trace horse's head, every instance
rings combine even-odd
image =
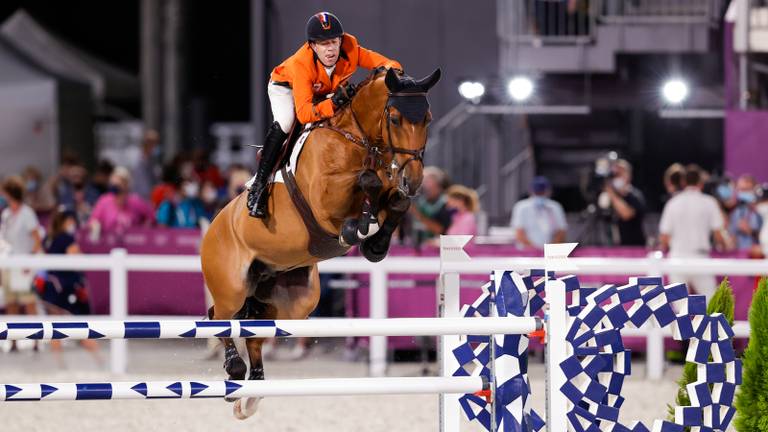
[[[374,137],[387,164],[385,170],[389,179],[395,183],[400,191],[407,196],[412,196],[420,186],[422,179],[424,149],[427,141],[427,126],[431,119],[427,97],[428,90],[437,83],[441,75],[440,68],[428,76],[418,80],[389,69],[383,79],[379,76],[375,77],[369,86],[361,87],[361,93],[371,91],[371,97],[358,97],[353,101],[353,105],[359,100],[366,99],[373,102],[371,111],[381,113],[381,115],[362,120],[362,126],[368,136]],[[359,111],[355,105],[352,111]]]

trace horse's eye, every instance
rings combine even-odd
[[[390,118],[391,123],[396,126],[400,126],[401,122],[400,117],[396,116],[394,116]]]

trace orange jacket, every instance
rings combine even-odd
[[[344,34],[339,59],[330,79],[321,62],[315,55],[308,42],[298,49],[297,52],[273,69],[271,76],[271,82],[292,87],[297,118],[300,123],[304,124],[321,120],[333,116],[334,108],[331,100],[322,98],[332,92],[355,72],[358,66],[369,69],[373,69],[380,66],[402,69],[400,64],[377,53],[360,46],[355,37],[349,34]],[[318,104],[312,102],[322,99]]]

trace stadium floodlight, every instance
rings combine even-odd
[[[515,102],[523,102],[530,98],[534,90],[534,86],[532,81],[530,78],[523,76],[518,76],[513,78],[509,81],[507,89],[510,96]]]
[[[681,103],[689,96],[689,87],[687,83],[680,79],[671,79],[666,81],[662,87],[661,91],[664,98],[668,103],[676,105]]]
[[[468,100],[476,101],[485,94],[485,87],[482,83],[473,81],[464,81],[459,85],[458,90],[461,96]]]

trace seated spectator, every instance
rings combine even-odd
[[[28,166],[22,171],[22,176],[25,186],[25,203],[37,213],[44,213],[52,211],[55,205],[54,199],[50,189],[43,180],[42,175],[38,169],[32,166]]]
[[[56,270],[46,272],[45,277],[39,277],[36,281],[37,292],[48,315],[87,315],[91,313],[87,284],[84,276],[81,272]],[[46,254],[80,254],[81,252],[75,238],[78,227],[77,215],[73,211],[67,210],[61,210],[54,213],[51,219],[47,237],[43,242]],[[85,348],[93,353],[99,363],[102,363],[98,346],[95,340],[83,340],[79,343]],[[60,364],[63,364],[61,342],[54,340],[51,344],[51,348]]]
[[[8,205],[0,215],[0,249],[9,254],[27,254],[38,253],[42,251],[38,220],[34,210],[24,203],[25,186],[21,177],[13,176],[6,179],[2,185],[2,193]],[[23,311],[26,315],[37,315],[36,298],[32,288],[34,273],[29,269],[11,269],[2,271],[0,281],[3,288],[7,314],[16,315]],[[16,348],[14,343],[12,349]]]
[[[532,248],[543,249],[544,244],[551,243],[560,243],[565,241],[567,227],[564,210],[559,203],[549,198],[551,191],[551,185],[547,177],[537,176],[532,180],[530,188],[532,196],[517,202],[513,208],[511,226],[515,229],[517,246],[523,248]]]
[[[451,224],[446,233],[448,235],[477,235],[477,225],[476,214],[479,210],[479,199],[477,193],[472,189],[462,185],[452,185],[446,192],[447,199],[446,206],[453,212]]]
[[[210,151],[200,148],[197,149],[192,152],[192,160],[195,172],[201,183],[208,181],[214,184],[215,186],[220,187],[224,185],[224,181],[218,168],[216,165],[210,162]]]
[[[748,251],[758,244],[758,237],[763,221],[761,217],[757,212],[755,208],[757,200],[756,189],[756,180],[750,175],[741,175],[736,182],[736,191],[737,205],[730,214],[729,221],[729,230],[735,241],[735,245],[738,250]]]
[[[241,166],[237,166],[235,167],[231,167],[229,177],[226,194],[227,193],[227,200],[230,201],[242,193],[246,190],[246,184],[252,176],[248,170]]]
[[[199,197],[199,184],[194,181],[183,181],[181,188],[181,193],[176,193],[172,199],[163,201],[156,212],[157,223],[161,226],[173,228],[195,228],[200,227],[201,219],[208,221],[202,202]]]
[[[200,192],[200,196],[205,214],[205,216],[208,221],[212,221],[215,216],[220,210],[222,206],[221,200],[218,189],[211,181],[205,181]]]
[[[177,166],[171,163],[164,166],[161,178],[161,183],[155,185],[151,192],[150,197],[153,208],[157,209],[163,201],[171,199],[174,197],[179,187],[181,180]]]
[[[103,159],[99,161],[91,179],[91,185],[95,191],[96,195],[96,200],[100,196],[108,192],[109,184],[109,180],[114,169],[114,166],[112,162],[106,159]],[[95,201],[88,201],[93,205]]]
[[[155,219],[150,205],[136,194],[131,192],[131,179],[129,171],[123,167],[116,167],[110,178],[109,192],[101,196],[94,207],[89,223],[92,229],[97,231],[122,232],[130,228],[150,225]]]
[[[646,209],[645,199],[642,193],[632,185],[632,167],[626,160],[620,159],[612,165],[612,178],[604,186],[604,192],[609,199],[612,221],[615,228],[613,232],[618,234],[618,238],[614,235],[613,244],[625,246],[646,246],[646,240],[643,228],[643,221]]]
[[[442,169],[432,166],[424,167],[421,193],[410,208],[410,213],[414,219],[414,229],[416,233],[416,242],[417,246],[430,239],[446,233],[451,223],[451,211],[446,207],[447,199],[443,191],[450,185],[447,176]]]

